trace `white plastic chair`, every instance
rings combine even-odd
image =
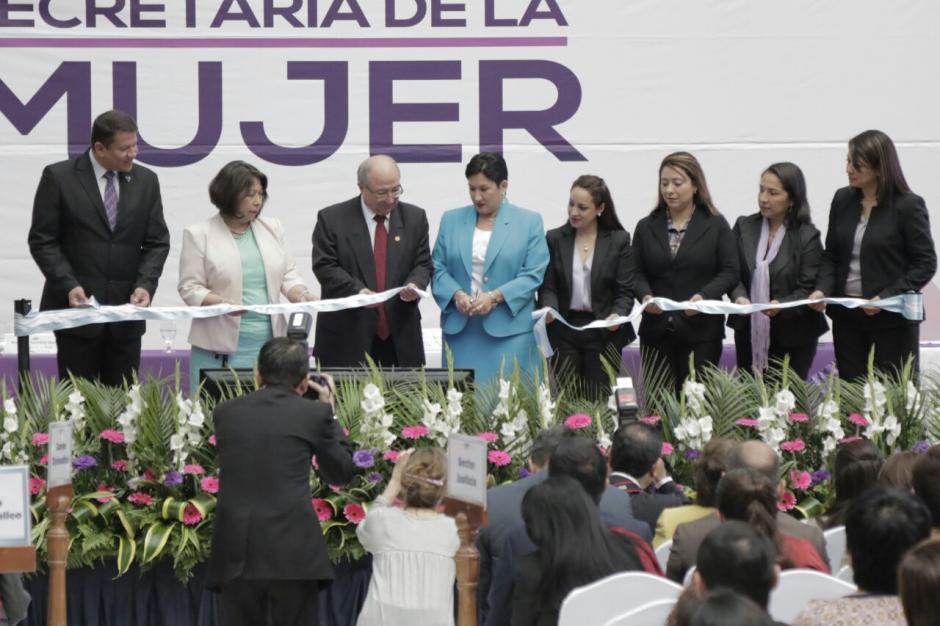
[[[558,626],[581,626],[602,624],[624,613],[656,600],[676,600],[682,591],[682,587],[667,579],[643,572],[624,572],[609,576],[593,583],[573,590],[565,599],[560,608]]]
[[[814,570],[802,569],[794,569],[782,572],[778,585],[771,593],[769,601],[768,611],[774,620],[786,623],[791,623],[809,601],[815,599],[831,599],[843,597],[856,592],[858,587],[829,575]]]
[[[676,604],[676,600],[672,599],[664,599],[645,604],[631,611],[622,614],[607,622],[604,626],[663,626]]]
[[[655,555],[659,563],[661,569],[664,573],[667,568],[667,564],[673,542],[673,540],[668,540],[655,549]]]
[[[838,526],[830,529],[824,532],[825,545],[831,571],[838,572],[842,566],[846,548],[846,535],[844,526]]]
[[[836,573],[836,578],[843,581],[854,585],[854,572],[853,568],[849,565],[845,565]]]
[[[690,587],[692,582],[693,575],[697,568],[697,566],[693,565],[686,572],[683,578],[683,587]]]

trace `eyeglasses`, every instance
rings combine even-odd
[[[366,185],[361,186],[380,199],[384,200],[390,197],[398,199],[403,193],[403,187],[400,185],[391,189],[375,190],[372,189]]]

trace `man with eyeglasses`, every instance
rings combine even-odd
[[[323,367],[354,367],[364,363],[366,353],[380,366],[419,367],[425,365],[425,359],[417,290],[426,288],[431,279],[432,267],[429,244],[429,228],[425,210],[399,200],[403,192],[399,167],[390,156],[376,155],[361,162],[357,174],[360,195],[344,202],[322,209],[318,214],[313,236],[312,265],[324,299],[380,292],[399,287],[407,287],[399,295],[377,306],[318,315],[315,337],[314,353]]]

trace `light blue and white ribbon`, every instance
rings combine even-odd
[[[239,312],[250,312],[268,315],[288,315],[294,313],[334,312],[379,304],[400,294],[407,287],[399,287],[378,293],[306,302],[253,305],[219,304],[201,307],[178,306],[164,307],[140,307],[130,304],[103,306],[91,299],[88,306],[55,310],[32,312],[26,315],[16,314],[14,320],[14,331],[16,336],[25,336],[37,333],[68,329],[96,323],[148,320],[185,320],[209,318]],[[428,291],[415,290],[420,297],[431,297]]]
[[[784,309],[820,303],[839,305],[847,308],[870,307],[877,308],[900,314],[907,319],[917,321],[923,320],[923,295],[919,293],[906,293],[874,301],[860,298],[844,297],[830,297],[819,300],[806,299],[781,303],[755,303],[744,305],[721,300],[675,301],[667,298],[655,297],[642,304],[636,303],[630,314],[603,320],[596,320],[584,326],[575,326],[566,321],[554,308],[546,307],[533,312],[535,340],[540,350],[545,357],[553,356],[554,351],[548,338],[546,326],[548,313],[553,314],[556,323],[561,323],[576,331],[614,327],[637,321],[641,318],[643,310],[650,305],[655,305],[664,311],[694,310],[706,314],[749,314],[774,309]]]

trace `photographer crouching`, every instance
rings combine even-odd
[[[308,354],[304,343],[280,336],[265,343],[259,354],[255,374],[259,390],[217,405],[214,415],[220,474],[220,482],[206,586],[221,592],[220,612],[222,626],[254,626],[267,623],[268,613],[276,625],[318,625],[318,591],[332,582],[333,571],[317,517],[311,505],[310,479],[311,457],[315,454],[320,475],[329,484],[346,484],[356,473],[349,444],[333,414],[333,390],[328,377],[320,379],[324,384],[311,381],[308,372]],[[319,401],[303,397],[309,388],[319,393]]]

